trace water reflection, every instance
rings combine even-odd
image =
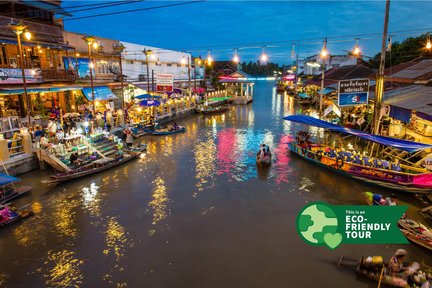
[[[165,184],[165,182],[162,178],[158,176],[153,182],[154,187],[153,191],[152,198],[148,205],[152,208],[153,212],[152,223],[153,226],[157,225],[160,221],[164,220],[167,216],[168,211],[167,210],[167,204],[169,200],[168,198],[167,191]],[[152,235],[156,232],[154,226],[149,232],[150,235]]]
[[[91,214],[95,216],[99,216],[101,215],[100,210],[100,198],[98,194],[99,194],[99,187],[94,183],[90,183],[92,184],[88,187],[83,187],[82,191],[83,203],[83,207],[88,210]]]
[[[125,250],[128,240],[126,236],[125,229],[118,222],[115,217],[109,218],[106,233],[106,240],[105,238],[106,245],[106,249],[102,251],[105,255],[114,254],[117,261],[124,256]]]
[[[81,287],[83,282],[84,277],[80,268],[85,261],[78,259],[73,251],[63,250],[59,252],[53,252],[52,250],[48,252],[47,260],[44,264],[48,266],[48,273],[44,274],[46,280],[45,284],[49,287]]]
[[[196,176],[195,174],[196,182],[196,187],[198,191],[193,192],[193,196],[196,197],[198,193],[206,189],[214,186],[214,174],[216,170],[215,162],[216,156],[216,146],[212,137],[207,134],[208,141],[202,140],[195,145],[194,154],[195,161],[196,167]]]
[[[54,225],[59,234],[69,237],[74,237],[78,235],[78,230],[76,226],[75,220],[76,214],[75,208],[79,207],[81,203],[78,199],[75,198],[75,195],[71,195],[64,198],[60,196],[61,197],[53,199],[53,206],[55,207],[53,212],[52,221],[54,221]]]

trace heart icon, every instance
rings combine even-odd
[[[323,238],[325,243],[330,249],[334,249],[338,247],[341,243],[343,238],[342,234],[338,233],[333,234],[331,233],[326,233]]]

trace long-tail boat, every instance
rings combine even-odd
[[[353,129],[347,128],[308,116],[302,115],[292,115],[282,118],[285,120],[321,128],[327,131],[339,133],[360,138],[366,141],[368,144],[375,143],[375,151],[364,151],[367,153],[351,152],[343,149],[343,147],[334,147],[328,145],[312,142],[308,133],[300,131],[294,141],[288,143],[290,151],[304,159],[338,173],[373,184],[397,190],[418,193],[428,193],[432,192],[432,174],[430,170],[426,168],[425,161],[423,161],[428,155],[432,145],[420,143],[388,137],[375,135]]]

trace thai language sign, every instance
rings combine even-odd
[[[315,202],[307,205],[299,212],[297,219],[297,230],[299,235],[303,241],[312,245],[325,246],[333,250],[343,243],[352,244],[407,244],[408,241],[399,229],[397,223],[407,208],[403,206],[347,206],[331,205],[321,202]]]
[[[156,91],[159,92],[173,92],[173,75],[171,74],[157,74],[156,77]]]
[[[343,80],[339,81],[338,105],[341,106],[362,105],[368,103],[369,89],[369,79],[354,79],[352,80]]]
[[[8,68],[1,68],[0,71],[0,84],[16,84],[23,83],[22,69]],[[24,69],[26,81],[26,83],[41,83],[42,81],[41,69]]]

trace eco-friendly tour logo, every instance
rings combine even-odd
[[[307,243],[313,245],[326,246],[331,249],[336,249],[341,243],[354,244],[407,244],[407,240],[397,227],[397,222],[406,210],[405,206],[347,206],[331,205],[321,202],[315,202],[307,205],[301,210],[297,217],[297,231],[301,238]]]

